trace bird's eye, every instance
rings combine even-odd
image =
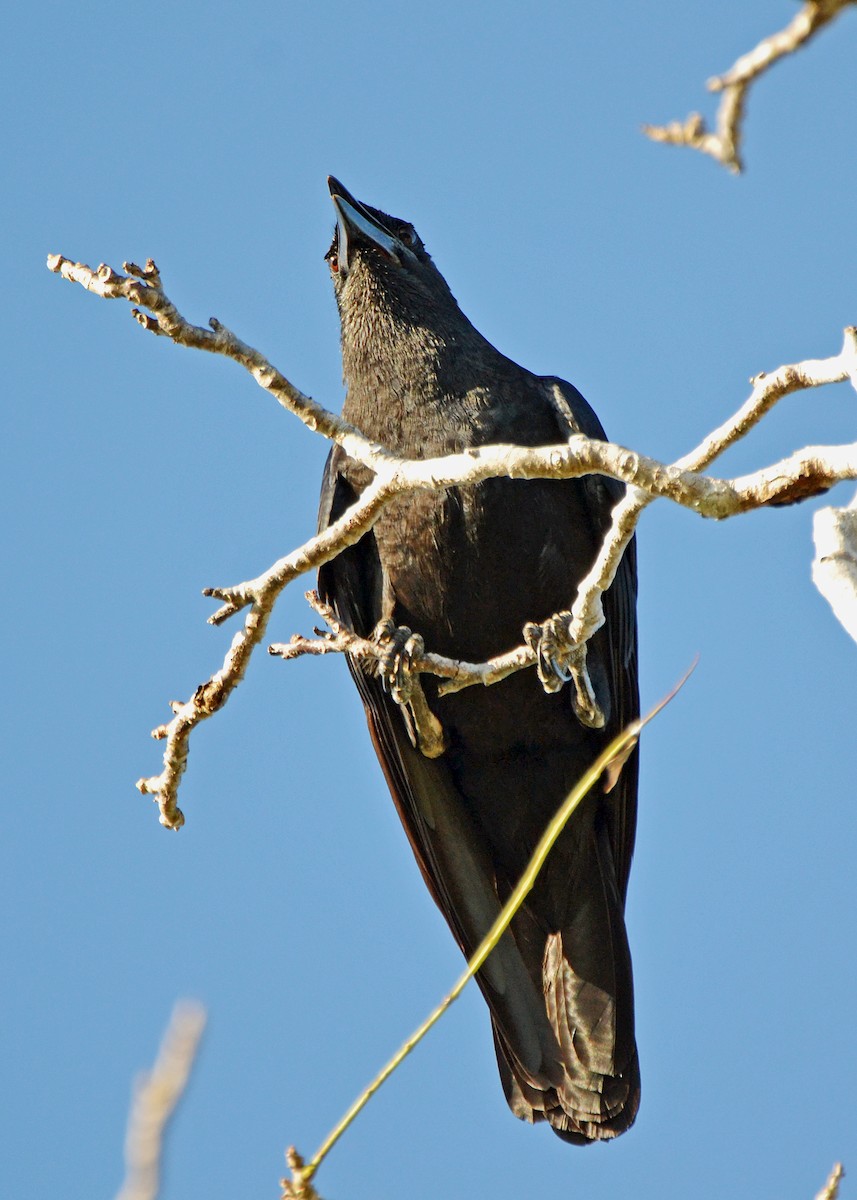
[[[408,246],[414,246],[416,239],[415,231],[412,227],[406,226],[401,229],[399,235],[401,241]]]

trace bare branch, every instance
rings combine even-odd
[[[857,642],[857,493],[850,504],[843,508],[826,507],[814,514],[813,532],[816,554],[812,567],[812,579],[819,591],[827,599],[840,622],[853,639]]]
[[[463,660],[451,659],[429,651],[413,659],[411,665],[414,672],[432,674],[444,680],[439,689],[440,696],[461,690],[474,684],[489,686],[525,667],[533,665],[536,659],[528,646],[522,646],[482,663],[473,663]],[[314,640],[295,634],[287,644],[274,644],[269,647],[270,654],[289,660],[309,654],[347,653],[360,660],[378,663],[382,653],[374,641],[361,637],[339,620],[331,607],[321,600],[315,591],[305,593],[310,606],[330,625],[331,633],[321,633]]]
[[[173,719],[152,732],[166,743],[161,774],[139,780],[137,787],[157,800],[163,825],[178,829],[185,821],[176,801],[193,728],[219,710],[243,678],[253,650],[262,641],[273,606],[283,589],[296,578],[319,567],[364,536],[393,497],[415,490],[439,490],[494,478],[573,478],[595,473],[609,476],[628,485],[626,495],[614,510],[612,527],[588,576],[582,582],[568,623],[571,671],[582,706],[590,689],[585,662],[585,644],[603,622],[602,595],[609,586],[643,509],[655,498],[667,498],[707,517],[721,519],[765,505],[793,502],[823,490],[840,480],[857,478],[857,445],[808,448],[754,474],[732,480],[710,478],[700,473],[723,450],[745,435],[780,398],[796,391],[850,379],[857,389],[857,329],[846,328],[842,351],[834,357],[788,365],[754,378],[752,394],[738,412],[682,459],[670,465],[616,445],[573,434],[565,443],[535,448],[496,444],[434,459],[406,460],[377,444],[296,389],[265,357],[213,320],[211,331],[188,324],[165,294],[157,268],[150,259],[145,268],[126,263],[124,276],[103,265],[96,271],[55,254],[48,259],[49,269],[105,298],[120,298],[147,310],[149,317],[133,310],[143,326],[182,344],[225,355],[244,366],[267,391],[311,428],[336,442],[375,473],[357,502],[340,519],[255,578],[232,586],[205,589],[222,604],[209,620],[217,625],[244,609],[250,609],[221,666],[186,702],[173,702]],[[536,663],[536,649],[524,643],[483,663],[473,664],[424,653],[417,671],[430,671],[443,679],[441,695],[478,683],[486,686]],[[441,752],[442,737],[418,690],[412,710],[427,752]],[[340,627],[324,647],[365,655],[371,652]],[[290,650],[283,657],[295,657],[299,642]],[[299,653],[322,653],[304,646]]]
[[[368,456],[382,460],[388,456],[385,448],[367,439],[355,428],[302,393],[258,351],[241,340],[215,318],[210,319],[208,329],[189,323],[164,293],[159,272],[153,260],[149,258],[144,269],[129,261],[123,264],[126,275],[121,275],[103,263],[95,270],[56,254],[47,257],[47,269],[105,299],[124,299],[133,304],[132,315],[146,329],[168,337],[177,344],[225,356],[242,365],[263,389],[270,393],[282,406],[295,415],[310,429],[342,445],[347,452],[362,461]],[[138,309],[147,309],[154,319],[145,315]]]
[[[754,377],[751,395],[740,409],[671,467],[607,443],[594,442],[579,435],[569,439],[568,446],[525,451],[515,447],[487,447],[477,455],[455,456],[415,463],[442,484],[439,464],[447,464],[449,476],[455,473],[459,460],[478,457],[481,464],[466,476],[468,481],[493,476],[495,465],[490,452],[507,455],[507,474],[533,478],[548,456],[550,478],[595,472],[609,475],[629,484],[625,497],[614,509],[612,525],[588,574],[580,583],[568,634],[574,645],[584,645],[603,623],[602,595],[609,587],[644,508],[660,495],[708,517],[722,519],[760,507],[803,499],[852,476],[857,458],[857,445],[807,448],[759,472],[730,481],[703,476],[697,473],[757,425],[778,400],[798,390],[849,380],[857,391],[857,329],[846,328],[841,353],[829,359],[805,361]],[[440,695],[478,683],[488,686],[536,662],[531,647],[523,645],[479,665],[427,653],[417,668],[445,678]],[[304,639],[293,639],[293,647],[278,647],[273,651],[289,659],[300,654],[353,650],[363,639],[351,643],[341,639],[324,647],[307,648]],[[367,641],[355,651],[372,656],[376,649]],[[328,610],[314,606],[329,624]]]
[[[291,1145],[286,1152],[287,1165],[292,1174],[292,1178],[281,1180],[282,1200],[321,1200],[311,1181],[314,1171],[306,1167],[304,1160],[295,1147]]]
[[[744,169],[741,154],[742,126],[749,89],[756,79],[781,58],[795,52],[855,0],[808,0],[786,28],[764,39],[750,52],[740,57],[728,72],[707,81],[708,91],[722,94],[716,118],[716,132],[709,131],[700,113],[691,113],[684,123],[675,121],[665,126],[643,124],[642,131],[654,141],[691,147],[709,155],[736,175]]]
[[[193,729],[220,709],[243,678],[254,649],[263,639],[274,604],[285,586],[299,576],[322,565],[346,546],[354,543],[369,529],[386,501],[390,499],[389,486],[375,482],[367,487],[359,503],[323,532],[278,562],[262,577],[230,588],[206,589],[204,593],[226,602],[209,620],[216,624],[250,605],[242,630],[236,634],[220,669],[196,689],[192,697],[185,703],[175,702],[171,704],[174,715],[170,722],[153,730],[152,736],[166,741],[163,770],[159,775],[140,779],[136,786],[142,793],[151,795],[159,805],[161,825],[178,830],[185,821],[177,802],[178,788],[186,767],[190,736]]]
[[[848,380],[857,392],[857,328],[850,326],[844,330],[843,345],[839,355],[826,359],[805,360],[801,363],[783,366],[771,373],[762,372],[751,379],[752,393],[735,414],[707,436],[690,452],[674,464],[674,469],[698,472],[705,468],[730,446],[748,434],[780,399],[796,391]],[[581,582],[573,608],[569,634],[574,643],[585,641],[604,623],[601,597],[610,585],[641,514],[654,497],[639,486],[628,487],[623,499],[614,511],[612,524],[591,570]],[[729,513],[703,515],[735,515]]]
[[[116,1200],[155,1200],[160,1190],[160,1177],[164,1135],[169,1122],[186,1088],[205,1023],[205,1012],[197,1003],[182,1002],[176,1006],[164,1035],[156,1061],[151,1071],[142,1076],[136,1081],[125,1144],[126,1177]]]
[[[823,1189],[817,1193],[815,1200],[836,1200],[839,1195],[839,1185],[845,1173],[842,1163],[836,1163],[833,1168]]]

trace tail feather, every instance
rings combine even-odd
[[[515,1049],[516,1033],[494,1023],[494,1038],[501,1078],[509,1106],[517,1117],[531,1122],[547,1120],[561,1139],[582,1144],[615,1137],[630,1127],[636,1115],[640,1096],[640,1077],[633,1023],[633,993],[630,957],[624,923],[623,907],[614,878],[612,860],[602,838],[595,834],[588,870],[581,871],[581,895],[575,897],[574,881],[570,882],[568,919],[561,930],[545,933],[540,975],[546,1015],[559,1047],[563,1075],[546,1086],[524,1068]],[[591,889],[592,877],[601,878],[602,888]]]

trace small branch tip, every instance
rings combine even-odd
[[[740,155],[742,127],[749,90],[756,80],[780,59],[795,52],[854,0],[807,0],[786,28],[765,38],[753,49],[739,58],[728,71],[708,79],[706,85],[708,91],[721,96],[716,118],[716,132],[709,132],[695,113],[682,125],[678,121],[664,126],[644,126],[644,132],[654,141],[690,147],[708,155],[734,174],[741,174],[743,167]]]

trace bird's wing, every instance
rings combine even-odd
[[[370,733],[401,820],[426,883],[466,956],[472,954],[500,911],[493,864],[484,838],[476,833],[444,757],[430,760],[411,745],[401,711],[384,691],[378,679],[367,675],[360,665],[349,658],[349,667],[365,706]],[[544,1088],[562,1082],[562,1068],[559,1049],[541,998],[511,934],[507,932],[476,978],[501,1030],[505,1030],[523,1073],[535,1088]],[[319,589],[344,622],[363,636],[371,635],[383,591],[382,568],[372,532],[319,570]],[[345,475],[348,457],[336,446],[329,457],[323,482],[319,519],[322,528],[338,518],[357,498]]]
[[[637,601],[637,569],[636,538],[626,548],[613,582],[603,598],[607,645],[606,662],[613,704],[607,731],[614,736],[639,716],[638,666],[636,605]],[[626,895],[636,828],[638,753],[636,748],[621,772],[608,805],[611,847],[622,902]],[[593,409],[572,384],[555,377],[546,377],[543,381],[548,388],[563,438],[574,431],[599,440],[607,440],[604,429]],[[609,515],[625,493],[624,485],[608,477],[593,475],[586,477],[586,486],[593,494],[592,513],[603,514],[603,526],[598,532],[602,539],[610,527]]]

